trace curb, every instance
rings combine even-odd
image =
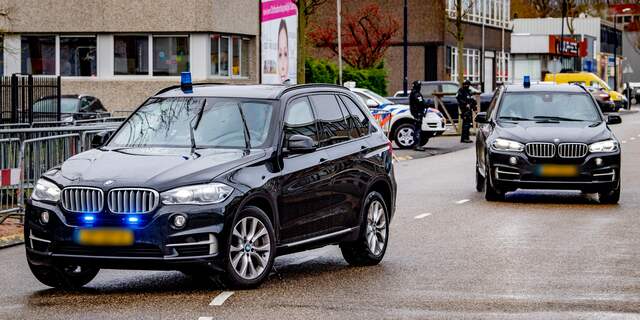
[[[0,249],[2,249],[22,244],[24,243],[24,239],[22,234],[17,234],[9,236],[1,237],[0,238]]]

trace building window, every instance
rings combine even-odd
[[[237,36],[227,36],[215,34],[211,36],[211,51],[210,55],[211,61],[211,75],[218,77],[249,77],[249,52],[250,40]]]
[[[0,39],[0,76],[4,75],[4,40],[1,36]]]
[[[149,36],[114,36],[114,75],[149,75]]]
[[[60,37],[60,76],[97,76],[96,49],[96,37]]]
[[[242,40],[241,62],[241,76],[244,77],[249,77],[249,69],[250,65],[249,58],[249,50],[250,42],[247,38]]]
[[[23,74],[46,75],[56,75],[56,64],[55,60],[56,56],[55,49],[55,36],[21,36],[21,71]]]
[[[153,76],[178,76],[182,72],[189,71],[189,38],[186,36],[175,37],[177,36],[153,36]]]
[[[465,80],[469,80],[474,83],[480,82],[480,51],[476,49],[463,49],[463,60],[464,76]],[[458,61],[457,59],[458,51],[456,47],[451,47],[451,55],[450,59],[451,63],[451,81],[458,81],[458,67],[457,65]]]
[[[497,83],[506,83],[510,82],[510,72],[509,68],[510,62],[510,53],[497,52],[496,67],[496,79]]]
[[[480,24],[484,23],[489,26],[510,28],[510,0],[462,0],[462,8],[464,15],[463,20],[469,22]],[[450,18],[455,18],[456,12],[456,0],[447,0],[447,12]]]

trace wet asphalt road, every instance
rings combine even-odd
[[[277,270],[262,287],[256,290],[235,292],[220,306],[208,305],[224,291],[174,272],[139,272],[105,270],[82,291],[66,292],[49,289],[36,281],[29,273],[24,257],[24,246],[0,250],[0,319],[366,319],[640,319],[640,149],[640,114],[629,114],[615,130],[623,145],[623,194],[619,206],[600,205],[594,197],[574,192],[529,191],[512,193],[504,203],[487,203],[473,188],[474,150],[469,149],[396,164],[399,193],[397,213],[391,225],[390,247],[384,260],[379,266],[364,268],[349,267],[335,246],[276,259]]]

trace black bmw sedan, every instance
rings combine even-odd
[[[481,125],[477,133],[476,150],[476,190],[485,192],[485,198],[490,201],[503,200],[506,193],[518,189],[559,189],[580,190],[587,193],[598,193],[601,203],[615,203],[619,201],[621,188],[620,145],[608,125],[620,123],[622,118],[614,114],[605,118],[594,99],[585,88],[575,85],[525,85],[506,85],[498,90],[487,113],[478,113],[477,120]]]
[[[28,262],[35,278],[52,287],[80,287],[91,281],[101,268],[179,270],[189,274],[209,276],[224,280],[231,286],[242,288],[258,286],[269,275],[275,256],[337,243],[346,261],[355,265],[373,265],[379,263],[385,254],[389,237],[389,225],[395,209],[396,188],[390,143],[365,106],[346,88],[326,85],[282,86],[246,86],[194,85],[191,92],[173,88],[161,91],[137,109],[112,136],[96,139],[101,146],[73,157],[45,173],[37,183],[26,210],[25,235]]]

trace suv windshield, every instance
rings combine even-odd
[[[600,114],[590,94],[582,93],[552,92],[528,92],[510,93],[506,92],[503,98],[498,113],[498,119],[507,120],[517,120],[524,121],[528,120],[539,121],[547,120],[556,121],[581,121],[598,122],[602,121]]]
[[[108,146],[113,147],[166,147],[187,148],[191,147],[191,127],[193,126],[195,143],[197,148],[245,148],[248,139],[251,147],[259,147],[266,143],[269,132],[273,110],[272,101],[256,100],[251,101],[236,99],[194,98],[152,98],[136,111],[113,137]],[[248,128],[249,137],[245,134]]]

